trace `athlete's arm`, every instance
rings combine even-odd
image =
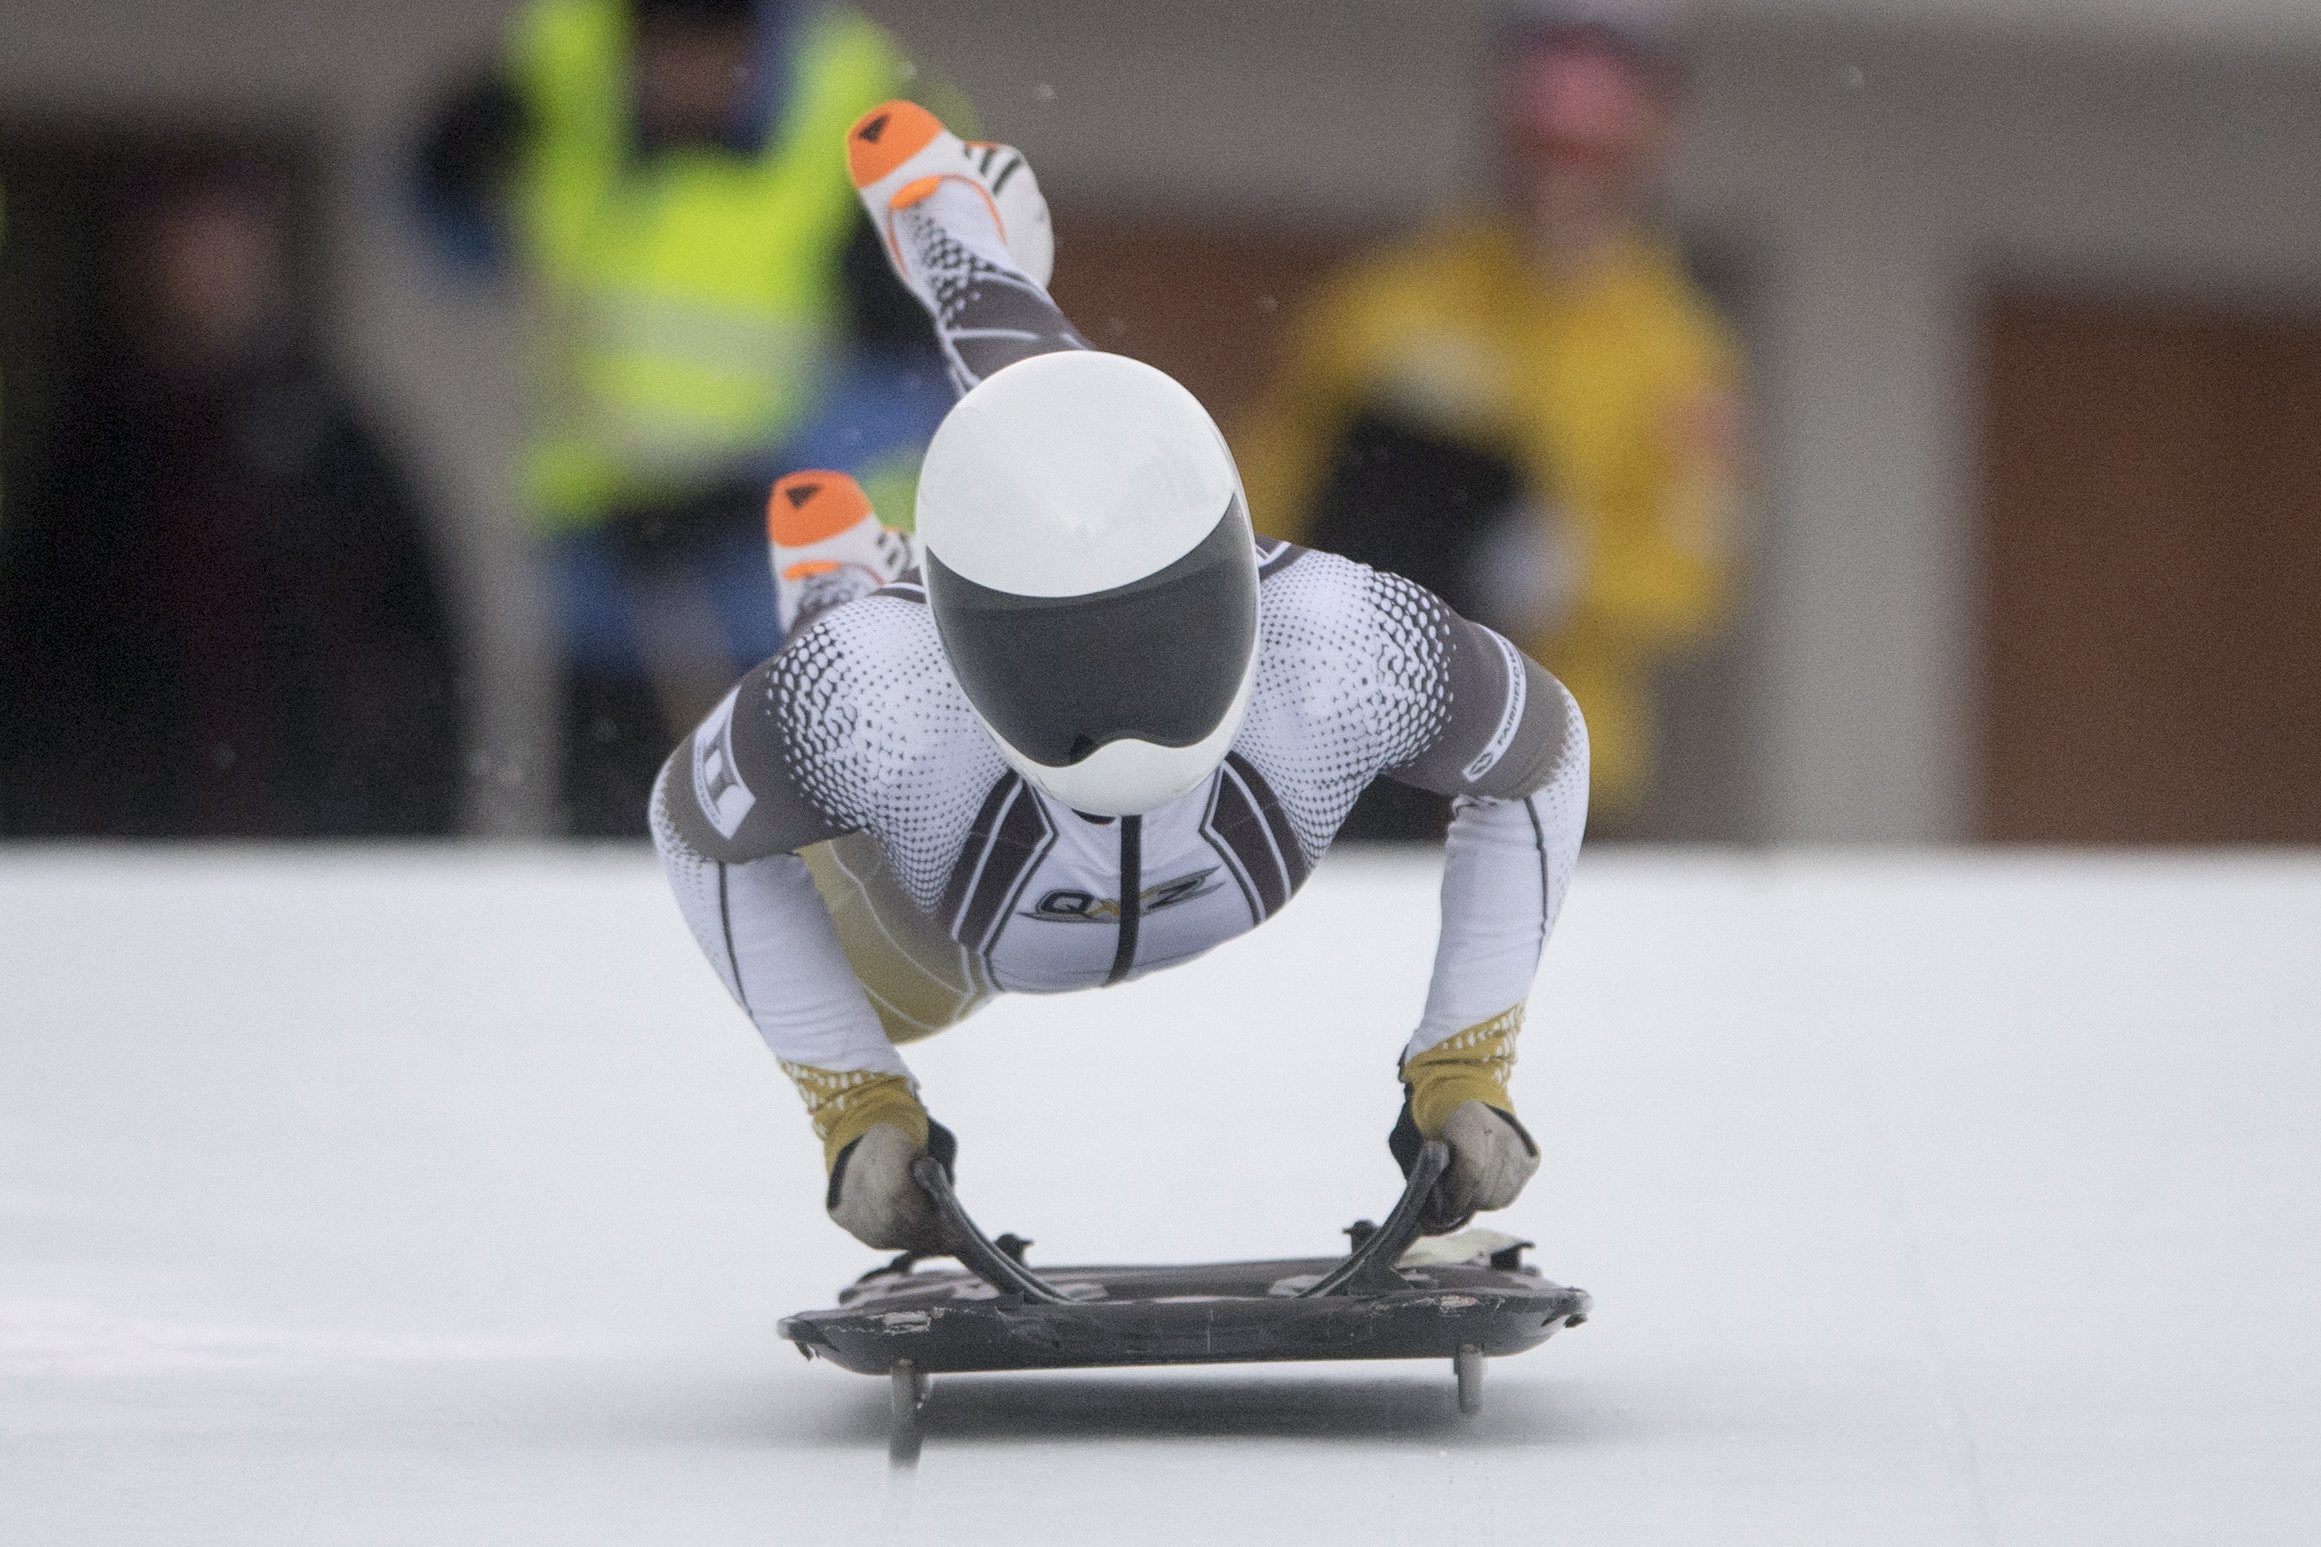
[[[1443,656],[1451,709],[1444,724],[1421,753],[1387,772],[1395,780],[1454,799],[1443,883],[1443,924],[1425,1015],[1405,1054],[1414,1056],[1505,1012],[1519,1016],[1575,865],[1587,811],[1588,737],[1576,703],[1560,682],[1496,633],[1445,611],[1449,639]]]
[[[673,754],[661,771],[652,798],[650,822],[667,877],[699,945],[802,1095],[832,1177],[830,1208],[841,1224],[882,1249],[915,1247],[932,1219],[883,1217],[924,1205],[915,1188],[884,1187],[886,1170],[907,1175],[909,1159],[929,1144],[931,1126],[906,1065],[897,1054],[844,954],[831,918],[798,850],[855,825],[799,784],[793,773],[800,672],[783,673],[779,656],[749,673]],[[855,1187],[846,1188],[849,1150],[883,1124],[909,1142],[888,1141],[879,1169],[855,1163]],[[842,672],[819,679],[828,693],[844,691]],[[872,1195],[879,1218],[863,1218],[868,1203],[847,1193]],[[823,703],[824,716],[843,714],[841,707]]]
[[[1405,605],[1429,607],[1444,640],[1435,688],[1450,707],[1421,745],[1386,770],[1397,781],[1454,798],[1441,891],[1441,928],[1425,1012],[1401,1059],[1407,1100],[1394,1142],[1406,1165],[1422,1139],[1448,1138],[1455,1160],[1433,1223],[1448,1227],[1473,1209],[1505,1207],[1537,1166],[1537,1148],[1516,1118],[1507,1085],[1536,968],[1572,875],[1586,818],[1588,739],[1578,708],[1562,684],[1497,634],[1459,617],[1413,586]]]

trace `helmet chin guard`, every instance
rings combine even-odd
[[[1254,655],[1228,713],[1211,734],[1192,746],[1172,747],[1136,739],[1110,741],[1076,763],[1053,766],[1034,762],[993,733],[1003,757],[1035,789],[1076,811],[1100,817],[1122,817],[1149,813],[1199,789],[1223,762],[1244,718],[1255,676]]]
[[[1224,759],[1245,714],[1254,678],[1257,590],[1254,542],[1232,458],[1209,416],[1182,386],[1148,365],[1096,351],[1036,355],[994,374],[965,396],[937,432],[922,469],[918,517],[929,604],[955,678],[1009,763],[1042,793],[1092,816],[1147,813],[1198,788]]]

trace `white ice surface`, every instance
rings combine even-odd
[[[1384,1365],[939,1379],[921,1467],[889,1473],[882,1384],[800,1359],[772,1333],[781,1312],[822,1304],[869,1260],[820,1216],[818,1159],[794,1097],[701,961],[643,853],[128,852],[0,854],[0,1544],[1068,1542],[2257,1543],[2321,1535],[2321,859],[1590,857],[1535,1000],[1516,1093],[1549,1158],[1505,1225],[1536,1237],[1547,1272],[1596,1292],[1596,1320],[1492,1371],[1480,1420],[1454,1417],[1448,1368]],[[937,1112],[962,1135],[961,1191],[985,1223],[1036,1237],[1038,1257],[1182,1259],[1332,1250],[1340,1225],[1391,1200],[1392,1056],[1418,1010],[1434,923],[1430,867],[1348,855],[1275,925],[1182,971],[1108,994],[1009,1003],[913,1054]]]

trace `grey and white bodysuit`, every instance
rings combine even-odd
[[[1143,817],[1093,818],[1059,806],[1011,771],[957,684],[914,576],[818,615],[741,681],[669,759],[652,799],[652,830],[680,904],[709,960],[803,1092],[825,1136],[848,1091],[909,1075],[896,1045],[955,1023],[997,993],[1090,990],[1187,961],[1278,913],[1318,863],[1362,789],[1382,776],[1453,798],[1432,982],[1405,1059],[1465,1038],[1502,1068],[1577,856],[1586,806],[1587,737],[1564,687],[1496,633],[1461,618],[1415,584],[1329,554],[1261,539],[1257,656],[1251,702],[1229,756],[1203,787]],[[1031,352],[1084,346],[1035,284],[929,217],[897,228],[929,279],[938,332],[963,387]]]

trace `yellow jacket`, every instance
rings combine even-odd
[[[1590,725],[1597,806],[1613,813],[1635,807],[1650,772],[1650,673],[1660,659],[1714,628],[1724,609],[1735,553],[1738,354],[1724,326],[1667,248],[1640,236],[1618,242],[1581,277],[1551,277],[1526,258],[1514,229],[1502,223],[1468,219],[1355,265],[1326,284],[1292,325],[1283,371],[1236,441],[1254,520],[1267,533],[1297,540],[1351,417],[1380,404],[1509,458],[1575,564],[1568,601],[1517,641],[1570,686]]]

